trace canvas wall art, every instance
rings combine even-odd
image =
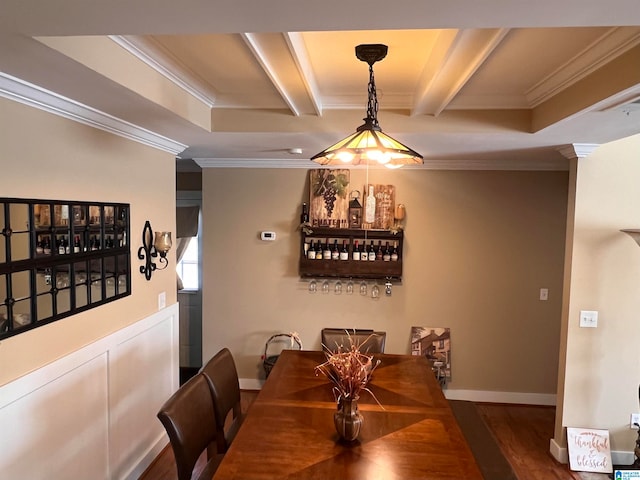
[[[310,171],[310,197],[309,220],[312,227],[349,228],[348,210],[349,206],[349,200],[348,195],[349,191],[350,173],[348,169],[316,169]]]
[[[411,351],[412,355],[424,356],[430,362],[435,375],[439,382],[444,387],[451,378],[451,341],[450,328],[446,327],[426,327],[414,326],[411,330]]]

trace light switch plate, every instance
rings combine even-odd
[[[161,292],[158,296],[158,310],[160,310],[166,307],[166,292]]]
[[[595,328],[597,327],[598,317],[598,311],[580,311],[580,327]]]

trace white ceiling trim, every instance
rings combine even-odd
[[[423,165],[405,166],[402,170],[458,170],[481,171],[492,170],[515,171],[568,171],[568,162],[556,159],[542,160],[520,160],[516,159],[498,160],[435,160],[427,159]],[[307,159],[288,160],[284,159],[262,159],[212,158],[194,158],[193,161],[202,168],[284,168],[301,169],[336,168],[334,167],[322,167]],[[348,169],[367,170],[367,166],[352,166]],[[384,166],[368,168],[378,170],[387,170]]]
[[[271,63],[265,48],[261,44],[257,34],[247,33],[241,33],[240,35],[243,39],[266,74],[288,107],[295,116],[299,116],[302,114],[301,109],[297,106],[295,101],[290,94],[284,81],[277,75],[277,69]]]
[[[640,110],[640,85],[637,85],[608,98],[608,102],[596,110],[600,111],[618,110],[628,114],[632,112]]]
[[[584,158],[591,154],[599,145],[597,144],[588,144],[574,143],[557,148],[558,152],[568,159],[579,159]]]
[[[141,37],[133,37],[117,36],[113,35],[108,37],[128,52],[166,78],[177,86],[212,109],[216,102],[217,92],[213,92],[211,88],[201,79],[177,59],[156,42],[150,39]]]
[[[458,101],[459,96],[448,105],[447,110],[470,110],[501,109],[505,110],[526,109],[530,109],[529,104],[524,96],[520,95],[471,95],[465,94],[464,101]]]
[[[0,96],[4,97],[47,112],[102,130],[175,155],[187,148],[185,145],[85,105],[7,74],[0,72]]]
[[[322,116],[323,106],[319,90],[304,41],[302,34],[298,33],[283,33],[286,41],[299,72],[306,90],[316,113],[318,116]]]
[[[564,64],[560,66],[528,90],[525,95],[532,109],[586,77],[612,60],[640,43],[640,35],[636,28],[629,28],[619,27],[612,28]]]

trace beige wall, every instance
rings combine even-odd
[[[407,205],[403,285],[394,287],[392,297],[375,300],[359,296],[308,294],[307,284],[297,276],[300,204],[308,198],[308,171],[289,169],[206,169],[203,173],[203,290],[203,359],[227,345],[235,355],[241,378],[255,378],[262,375],[261,360],[265,342],[272,333],[298,331],[306,349],[319,349],[321,327],[367,327],[388,331],[387,353],[410,353],[410,326],[442,326],[451,328],[453,380],[449,388],[491,391],[556,393],[568,179],[568,172],[474,172],[414,170],[370,170],[369,182],[395,184],[397,191],[396,201]],[[361,190],[365,180],[366,170],[351,170],[352,187]],[[277,232],[276,242],[261,242],[258,233],[268,229]],[[549,301],[539,301],[539,288],[549,288]]]
[[[160,292],[166,292],[167,306],[176,302],[175,276],[171,274],[172,269],[155,273],[151,281],[147,282],[137,269],[141,263],[136,257],[145,220],[149,219],[154,229],[175,231],[175,156],[15,102],[0,98],[0,144],[2,148],[0,183],[1,195],[7,197],[52,199],[87,201],[122,202],[131,204],[132,296],[128,297],[4,340],[0,341],[0,386],[102,337],[149,315],[158,309],[157,297]],[[175,266],[175,255],[170,251],[170,264]]]
[[[636,432],[629,429],[630,413],[640,411],[638,400],[640,323],[638,319],[640,307],[640,247],[628,236],[618,230],[625,228],[640,228],[640,164],[638,154],[640,150],[640,135],[598,147],[591,155],[577,162],[573,250],[570,260],[570,290],[567,294],[567,308],[563,320],[567,346],[563,348],[560,368],[564,370],[564,383],[559,386],[561,414],[556,426],[555,439],[559,444],[563,444],[564,426],[603,428],[610,431],[612,450],[633,450]],[[579,328],[579,310],[597,310],[599,314],[598,328]]]

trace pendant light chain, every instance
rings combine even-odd
[[[375,84],[373,66],[372,62],[369,66],[369,76],[370,74],[368,89],[368,97],[367,114],[367,118],[372,121],[372,126],[379,127],[377,116],[378,109],[378,105],[377,94]]]
[[[356,131],[347,137],[339,141],[317,154],[311,157],[311,160],[322,165],[338,165],[343,169],[346,164],[357,165],[376,166],[383,165],[388,168],[398,168],[404,165],[416,165],[423,164],[423,158],[420,154],[383,132],[379,125],[377,116],[379,107],[373,69],[374,63],[384,59],[387,53],[387,46],[382,44],[362,44],[355,47],[356,57],[369,65],[369,78],[366,117],[363,124],[357,127]]]

